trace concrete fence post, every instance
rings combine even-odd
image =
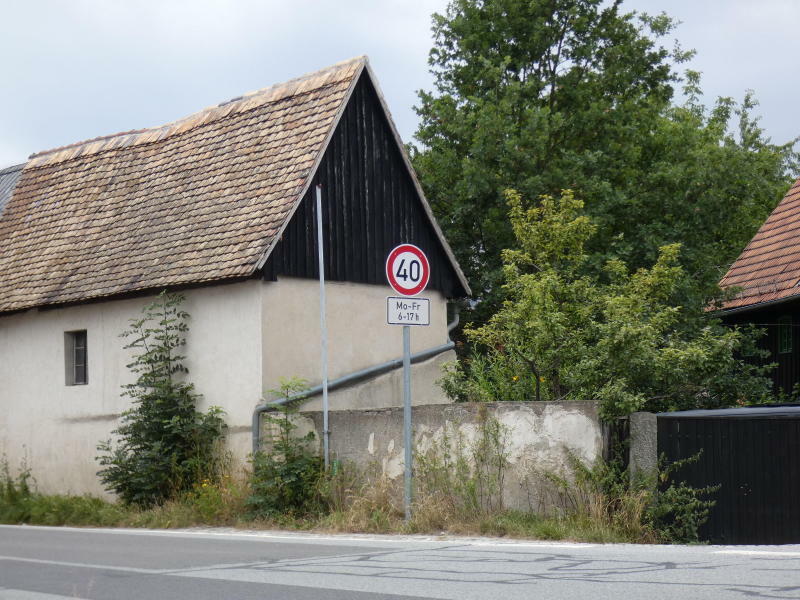
[[[631,413],[629,418],[630,430],[629,469],[631,478],[652,475],[656,470],[658,465],[657,446],[657,418],[654,413],[644,412]]]

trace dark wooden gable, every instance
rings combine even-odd
[[[264,278],[274,280],[281,275],[308,278],[318,278],[316,232],[315,186],[322,184],[323,226],[326,280],[387,285],[384,271],[386,257],[391,249],[401,243],[412,243],[425,251],[431,264],[431,277],[428,288],[440,291],[447,297],[464,297],[466,293],[426,213],[393,135],[377,94],[365,70],[356,85],[309,188],[264,267]]]

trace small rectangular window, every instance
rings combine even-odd
[[[86,330],[65,332],[65,357],[66,385],[84,385],[88,383],[88,361],[87,334]]]
[[[779,353],[791,353],[793,349],[792,316],[786,315],[781,317],[777,320],[778,324],[778,339]]]

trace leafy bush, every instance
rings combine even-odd
[[[323,462],[317,451],[309,447],[315,437],[313,431],[298,439],[293,433],[297,428],[291,417],[297,412],[291,405],[285,404],[272,413],[266,413],[265,421],[270,433],[268,440],[269,450],[256,452],[252,458],[251,495],[247,501],[251,516],[257,518],[274,518],[284,514],[301,515],[317,512],[321,509],[319,487],[323,472]],[[285,398],[306,388],[304,380],[292,378],[281,380],[280,388],[271,392]]]
[[[668,465],[662,457],[656,473],[632,478],[618,454],[609,461],[599,460],[589,466],[574,456],[570,455],[571,476],[567,478],[553,473],[544,473],[545,477],[557,489],[558,503],[564,515],[572,519],[585,519],[588,524],[599,531],[606,528],[619,534],[621,540],[670,543],[690,543],[699,541],[699,529],[708,519],[715,502],[708,498],[718,490],[719,486],[695,488],[675,479],[675,473],[683,467],[699,459],[700,454]],[[604,533],[601,538],[608,539]]]
[[[487,349],[484,355],[475,351],[458,362],[444,364],[444,375],[438,382],[447,396],[457,402],[490,402],[498,400],[509,401],[522,401],[529,400],[536,385],[535,377],[523,362],[508,356],[500,356],[494,349]]]
[[[104,468],[98,473],[106,488],[115,492],[125,503],[146,507],[161,503],[191,489],[203,479],[219,480],[222,465],[221,444],[225,429],[222,409],[213,406],[205,413],[197,412],[196,405],[200,397],[194,391],[193,385],[179,380],[179,376],[188,372],[181,362],[185,357],[177,352],[185,343],[188,313],[180,309],[183,296],[164,293],[143,309],[143,318],[130,321],[130,329],[121,335],[132,340],[124,348],[135,350],[134,359],[127,367],[138,376],[135,383],[127,385],[123,394],[132,399],[133,408],[123,413],[121,425],[113,432],[119,440],[114,445],[110,439],[97,445],[103,454],[97,458]]]
[[[639,410],[659,411],[694,408],[714,408],[767,397],[771,385],[764,375],[768,367],[748,364],[737,355],[747,346],[747,335],[740,329],[723,327],[718,320],[699,309],[697,314],[674,304],[687,275],[679,265],[680,245],[663,246],[653,266],[632,272],[620,259],[608,260],[602,278],[586,270],[590,256],[585,248],[597,228],[581,211],[584,205],[567,190],[558,198],[543,197],[536,206],[526,207],[518,193],[509,190],[507,194],[517,249],[503,252],[506,298],[501,308],[480,328],[464,328],[467,337],[485,351],[485,357],[464,362],[446,374],[442,387],[457,400],[506,400],[524,398],[535,400],[600,400],[602,417],[609,419]]]
[[[652,502],[648,505],[645,518],[658,534],[659,541],[667,543],[695,542],[699,540],[699,529],[708,519],[715,502],[707,498],[720,489],[720,485],[695,488],[682,481],[675,481],[674,473],[687,465],[698,461],[702,453],[702,450],[693,456],[667,465],[663,456],[659,462],[658,485]]]

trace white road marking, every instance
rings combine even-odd
[[[118,571],[148,574],[158,574],[171,572],[171,570],[157,570],[129,567],[105,565],[86,563],[80,563],[61,561],[48,560],[9,556],[0,555],[0,560],[38,564],[95,569],[106,570],[114,570]]]
[[[180,567],[168,569],[151,569],[89,563],[79,563],[62,561],[38,559],[22,557],[0,555],[0,561],[11,561],[59,566],[83,568],[102,570],[109,570],[134,573],[162,575],[178,575],[183,574],[190,575],[194,572],[210,569],[244,569],[264,565],[263,561],[255,562],[223,563],[198,566]]]
[[[771,556],[800,557],[800,552],[788,551],[777,551],[755,550],[721,550],[713,552],[716,554],[742,555],[765,556]]]
[[[0,529],[5,528],[19,528],[31,530],[72,531],[84,533],[100,533],[122,535],[143,535],[173,537],[226,538],[292,540],[300,542],[314,542],[329,543],[352,542],[368,544],[460,544],[472,546],[522,547],[570,549],[584,549],[596,548],[599,544],[587,543],[507,539],[441,535],[437,536],[378,534],[335,534],[282,532],[278,531],[185,529],[162,530],[158,529],[87,528],[55,526],[38,526],[0,525]]]
[[[75,596],[67,596],[50,594],[23,590],[0,588],[0,600],[75,600]]]

